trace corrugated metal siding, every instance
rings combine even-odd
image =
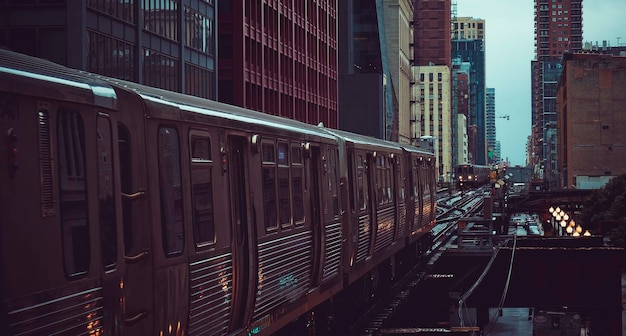
[[[281,305],[292,301],[304,295],[308,292],[311,283],[312,239],[312,231],[305,231],[300,233],[282,237],[259,245],[258,249],[259,257],[258,281],[257,296],[254,315],[254,321],[258,320],[269,314],[271,310]]]
[[[377,211],[378,224],[376,236],[375,247],[376,252],[381,250],[389,246],[393,241],[394,236],[395,216],[395,208],[392,206],[387,207],[387,208]]]
[[[341,221],[337,221],[326,225],[325,264],[323,269],[322,282],[323,282],[339,274],[340,268],[341,252],[342,240]]]
[[[404,236],[406,231],[405,228],[406,228],[407,214],[405,202],[401,202],[400,201],[398,210],[399,212],[399,217],[397,225],[398,227],[398,236],[400,237]]]
[[[193,335],[222,335],[226,334],[229,322],[230,311],[232,295],[233,275],[232,264],[232,253],[227,253],[213,258],[199,261],[190,264],[190,304],[189,333]]]
[[[32,297],[21,302],[15,302],[9,303],[8,320],[9,328],[8,335],[54,335],[58,334],[69,335],[83,335],[103,333],[103,309],[102,287],[96,287],[59,296],[42,294]],[[45,301],[37,300],[42,296],[46,296]]]
[[[359,216],[359,234],[357,256],[357,262],[364,260],[368,255],[370,243],[370,218],[369,214]]]

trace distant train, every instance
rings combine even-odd
[[[469,189],[479,187],[487,184],[490,180],[490,175],[491,169],[489,166],[468,164],[457,165],[456,172],[457,184],[457,188],[461,190]]]
[[[0,168],[0,330],[8,334],[33,335],[71,334],[76,335],[269,335],[350,287],[373,288],[374,274],[391,277],[394,263],[414,261],[430,238],[430,229],[435,225],[436,185],[434,154],[409,146],[307,124],[194,97],[95,75],[5,50],[0,50],[0,147],[6,152]]]

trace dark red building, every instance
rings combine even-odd
[[[338,128],[337,87],[337,0],[324,1],[302,0],[294,1],[276,0],[271,1],[234,1],[222,2],[218,8],[218,99],[224,102],[313,124],[322,123],[327,127]]]
[[[443,65],[451,66],[451,0],[414,0],[414,66]]]

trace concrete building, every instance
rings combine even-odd
[[[97,0],[77,1],[48,0],[44,1],[0,1],[0,44],[14,51],[46,59],[73,68],[140,83],[160,88],[212,99],[217,98],[216,57],[216,15],[214,2],[201,0],[121,1]]]
[[[453,22],[452,27],[451,36],[453,40],[461,40],[465,39],[474,40],[485,40],[485,20],[479,18],[465,17],[456,17]]]
[[[487,163],[490,164],[497,163],[498,160],[495,154],[496,152],[496,125],[495,121],[496,117],[495,112],[495,88],[486,88],[486,98],[485,102],[486,120],[486,128],[487,150]]]
[[[302,0],[291,2],[263,1],[221,1],[219,7],[219,100],[228,103],[313,124],[323,123],[326,127],[335,128],[339,126],[338,108],[337,29],[337,1],[324,1]]]
[[[548,189],[556,187],[558,181],[556,160],[558,155],[557,151],[555,127],[556,117],[556,87],[561,68],[560,62],[562,55],[566,52],[576,53],[582,50],[582,0],[569,0],[556,2],[547,0],[535,0],[535,60],[531,61],[531,83],[532,147],[531,158],[536,178],[543,180],[544,188]]]
[[[624,108],[626,104],[626,56],[619,56],[595,54],[569,54],[564,55],[562,75],[558,84],[557,101],[557,116],[559,188],[589,189],[602,187],[612,177],[626,173],[626,115]]]
[[[435,140],[435,153],[439,172],[440,182],[450,182],[454,171],[452,164],[452,119],[450,101],[451,103],[451,92],[450,69],[445,65],[435,66],[414,67],[417,84],[413,87],[414,95],[418,97],[419,103],[415,105],[416,109],[415,114],[415,118],[419,117],[419,121],[415,123],[420,127],[419,131],[422,136],[432,136]]]
[[[347,0],[338,2],[338,40],[340,45],[338,59],[339,87],[339,124],[342,129],[383,139],[408,143],[411,137],[410,130],[410,113],[412,72],[410,68],[412,32],[411,27],[411,20],[413,13],[413,4],[408,0]]]

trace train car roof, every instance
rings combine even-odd
[[[93,77],[87,76],[85,72],[65,67],[47,60],[26,55],[0,48],[0,75],[3,79],[0,83],[0,89],[49,98],[91,104],[111,109],[116,109],[116,93],[107,82]],[[57,85],[46,85],[46,83]]]
[[[345,141],[361,146],[369,146],[373,145],[378,147],[382,147],[386,148],[390,150],[402,150],[402,149],[399,143],[384,140],[363,135],[342,130],[334,129],[326,129],[326,131],[332,134],[341,138]]]
[[[295,120],[268,114],[203,98],[157,88],[122,80],[100,76],[100,77],[109,82],[115,87],[128,91],[132,91],[146,101],[158,104],[164,104],[183,111],[232,120],[243,123],[256,125],[274,129],[279,129],[291,132],[312,135],[322,138],[336,140],[335,136],[329,134],[320,127]]]

